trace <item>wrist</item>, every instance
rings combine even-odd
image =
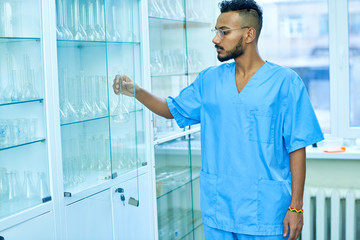
[[[303,207],[303,202],[301,201],[293,201],[290,203],[290,207],[298,209],[302,209]]]
[[[301,208],[297,209],[298,208],[294,208],[290,206],[288,207],[288,211],[298,213],[302,213],[305,211]]]

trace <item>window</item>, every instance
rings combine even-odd
[[[260,36],[259,45],[260,52],[263,59],[270,61],[283,66],[289,67],[298,73],[303,80],[305,84],[322,129],[324,133],[331,133],[330,100],[329,44],[328,19],[328,4],[326,0],[315,0],[301,1],[297,0],[281,1],[257,0],[263,9],[264,15],[263,31],[274,33]]]
[[[349,62],[350,92],[350,127],[360,127],[360,73],[360,0],[351,0],[348,7],[349,11]]]

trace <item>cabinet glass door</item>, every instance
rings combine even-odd
[[[201,147],[200,132],[198,132],[190,135],[190,155],[191,159],[192,187],[193,220],[194,228],[194,239],[198,240],[199,239],[204,239],[203,224],[201,216],[200,201],[200,181],[201,159]]]
[[[64,183],[65,192],[74,193],[87,189],[136,168],[145,162],[144,126],[142,106],[132,98],[122,95],[118,96],[113,93],[112,86],[116,74],[125,75],[136,81],[142,78],[141,74],[139,18],[139,2],[130,0],[117,1],[113,0],[57,0],[57,31],[58,65],[60,92],[60,109],[63,161]]]
[[[127,76],[139,85],[142,85],[141,62],[141,44],[139,41],[139,1],[124,0],[122,1],[107,1],[106,12],[107,33],[109,37],[107,43],[107,56],[109,92],[110,112],[111,145],[112,159],[112,172],[114,176],[136,169],[141,166],[146,164],[145,150],[144,125],[144,118],[143,107],[134,97],[130,97],[123,95],[115,95],[112,89],[113,81],[116,75]]]
[[[0,7],[0,126],[0,219],[50,200],[51,200],[49,186],[49,167],[47,153],[47,136],[45,114],[44,94],[45,88],[43,67],[41,13],[41,4],[39,0],[20,1],[0,0]]]
[[[189,154],[189,138],[182,137],[175,140],[161,144],[155,146],[156,176],[156,191],[157,197],[158,227],[159,239],[181,239],[193,231],[192,198],[191,193],[192,189],[191,182],[191,168]]]
[[[213,0],[186,0],[186,20],[187,18],[186,27],[187,45],[188,63],[189,79],[191,83],[195,78],[199,72],[211,66],[216,65],[216,52],[214,48],[214,44],[212,42],[214,35],[210,30],[215,27],[217,14],[221,11],[216,7],[216,2]]]
[[[157,95],[162,97],[177,96],[181,89],[187,86],[187,74],[186,51],[185,21],[184,0],[167,1],[169,0],[149,0],[149,25],[151,74],[152,92]],[[184,130],[179,128],[174,120],[165,119],[154,114],[154,135],[155,139],[161,138]]]
[[[57,0],[57,38],[60,108],[62,146],[64,191],[72,194],[103,182],[111,178],[110,150],[108,92],[106,57],[105,26],[104,22],[105,8],[104,1]]]

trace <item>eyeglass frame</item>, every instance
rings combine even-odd
[[[231,29],[233,28],[226,29],[224,30],[220,28],[221,29],[218,29],[214,28],[210,30],[213,32],[222,40],[225,38],[225,33],[226,33],[232,30],[240,30],[246,28],[252,28],[249,26],[245,26],[240,28],[235,28]]]

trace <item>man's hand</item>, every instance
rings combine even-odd
[[[289,240],[294,240],[298,239],[302,230],[303,224],[303,213],[299,213],[295,212],[287,211],[283,223],[283,235],[285,238],[288,234],[289,228],[290,226],[290,235],[288,239]]]
[[[131,80],[128,76],[124,75],[116,75],[113,84],[113,89],[116,95],[117,94],[124,94],[124,95],[133,97],[136,92],[138,91],[139,87],[138,85]]]

